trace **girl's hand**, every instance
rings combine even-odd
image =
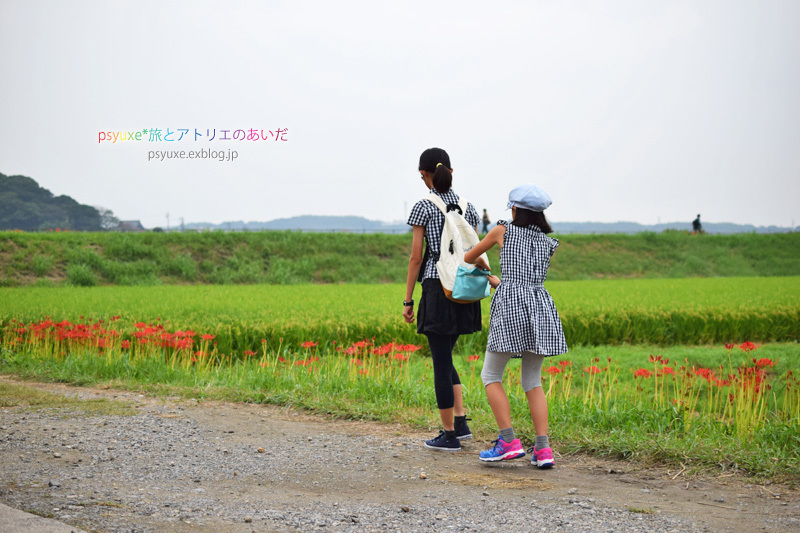
[[[413,324],[414,322],[414,311],[413,306],[405,306],[403,312],[403,317],[406,323]]]
[[[487,277],[491,286],[491,287],[496,289],[499,284],[500,284],[500,280],[497,276],[493,275],[492,275],[487,276]]]

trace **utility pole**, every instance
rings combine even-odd
[[[184,217],[180,217],[181,231],[181,232],[185,232],[184,219]]]
[[[170,227],[169,217],[169,213],[166,213],[167,227],[167,232],[169,231]]]

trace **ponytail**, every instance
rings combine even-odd
[[[448,192],[452,186],[452,170],[440,162],[437,166],[433,176],[433,181],[434,189],[441,194]]]

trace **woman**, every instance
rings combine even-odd
[[[472,333],[481,330],[481,314],[480,303],[460,304],[447,299],[442,288],[435,265],[438,259],[441,235],[444,224],[444,214],[431,202],[424,198],[414,205],[407,223],[413,227],[412,251],[409,262],[403,317],[407,323],[414,323],[413,292],[416,281],[422,281],[422,294],[418,308],[417,331],[427,337],[433,363],[435,392],[440,416],[444,429],[433,439],[425,441],[425,446],[432,449],[447,451],[461,451],[460,439],[471,438],[462,398],[461,382],[452,361],[452,352],[459,335]],[[460,198],[452,189],[452,168],[448,154],[441,148],[430,148],[421,154],[419,164],[421,177],[427,189],[441,198],[446,205],[457,204]],[[480,218],[473,205],[469,203],[465,219],[476,229]],[[423,255],[423,240],[428,248]]]

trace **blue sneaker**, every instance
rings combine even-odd
[[[425,447],[432,449],[444,451],[458,452],[462,450],[458,438],[454,436],[448,440],[445,433],[446,432],[440,430],[439,436],[424,442]]]
[[[492,462],[508,460],[524,457],[525,453],[518,438],[509,443],[504,442],[501,436],[497,438],[499,439],[492,441],[495,446],[488,450],[480,452],[480,460],[486,462]]]

